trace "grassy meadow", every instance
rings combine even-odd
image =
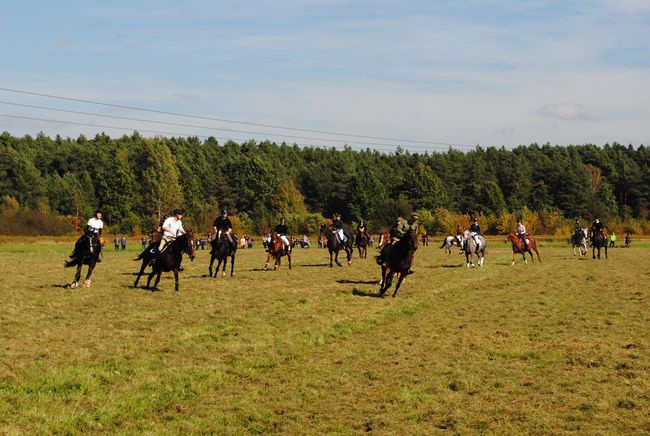
[[[138,247],[132,244],[127,252],[114,252],[110,242],[93,276],[92,288],[67,289],[75,270],[62,268],[72,243],[15,241],[0,244],[0,434],[107,432],[134,433],[358,433],[370,431],[381,433],[650,433],[650,245],[636,242],[631,249],[613,248],[607,261],[573,257],[570,246],[558,241],[541,243],[542,263],[510,265],[510,246],[491,239],[484,268],[467,270],[462,256],[443,254],[438,240],[418,250],[414,270],[395,299],[368,297],[377,290],[378,268],[372,259],[354,259],[351,266],[329,269],[326,249],[295,249],[293,269],[262,272],[266,255],[261,248],[238,251],[235,277],[207,278],[208,251],[198,251],[195,262],[184,261],[180,294],[173,291],[173,275],[165,274],[158,293],[130,288],[138,265],[132,261]]]

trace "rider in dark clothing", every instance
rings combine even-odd
[[[341,244],[344,244],[346,240],[343,229],[343,223],[341,219],[341,215],[340,214],[336,214],[335,216],[335,220],[333,222],[334,233],[336,234],[338,239]]]
[[[289,240],[287,238],[288,231],[288,227],[285,222],[285,218],[281,218],[280,223],[276,226],[275,231],[283,242],[284,248],[285,250],[289,250],[290,246]]]
[[[604,227],[603,223],[600,222],[598,218],[597,217],[592,225],[591,230],[592,243],[594,240],[595,242],[596,235],[602,234]]]
[[[217,217],[214,222],[213,226],[218,235],[219,231],[225,234],[230,244],[234,246],[234,241],[231,234],[232,227],[232,223],[228,217],[228,212],[225,208],[220,212],[222,212],[221,216]]]
[[[478,223],[478,219],[476,216],[473,220],[473,222],[470,226],[469,231],[470,231],[470,235],[473,239],[475,243],[478,247],[479,241],[477,237],[477,236],[481,235],[481,231],[480,227]]]

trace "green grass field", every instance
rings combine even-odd
[[[436,241],[418,250],[414,270],[395,299],[362,296],[377,291],[378,268],[372,259],[354,259],[351,266],[328,268],[326,250],[295,249],[293,270],[261,271],[266,256],[262,249],[239,250],[235,277],[206,278],[208,253],[200,250],[194,263],[185,260],[180,293],[174,293],[172,274],[164,276],[159,293],[130,288],[137,267],[134,250],[116,253],[107,245],[104,262],[97,266],[91,289],[65,290],[75,271],[61,267],[72,244],[0,244],[0,297],[0,434],[104,432],[150,433],[353,433],[371,431],[382,433],[614,433],[637,434],[650,432],[650,301],[648,290],[650,249],[642,244],[611,250],[609,260],[579,259],[562,242],[542,243],[542,263],[510,265],[510,247],[493,239],[483,269],[466,270],[462,256],[445,256]]]

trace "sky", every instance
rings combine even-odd
[[[116,137],[137,130],[144,135],[216,137],[220,140],[268,140],[306,145],[366,148],[393,152],[398,145],[415,152],[495,146],[508,148],[531,144],[650,144],[650,0],[490,0],[390,1],[382,0],[166,1],[19,1],[0,0],[0,130],[19,135],[40,133],[74,137],[104,132]],[[34,95],[25,92],[159,111],[151,112]]]

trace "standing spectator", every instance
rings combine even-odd
[[[317,239],[317,242],[318,248],[323,248],[323,244],[322,237],[320,234]]]
[[[631,244],[631,237],[629,233],[626,233],[625,239],[625,243],[624,247],[626,248],[630,248]]]
[[[610,241],[609,246],[610,248],[614,248],[615,247],[615,243],[617,239],[617,238],[614,232],[612,230],[612,232],[610,235]]]
[[[142,237],[141,240],[142,251],[144,251],[146,249],[147,245],[147,239],[144,237]]]
[[[121,248],[123,251],[126,250],[127,242],[126,236],[123,233],[121,240]]]
[[[117,234],[114,234],[114,250],[117,251],[119,250],[120,246],[120,240]]]

